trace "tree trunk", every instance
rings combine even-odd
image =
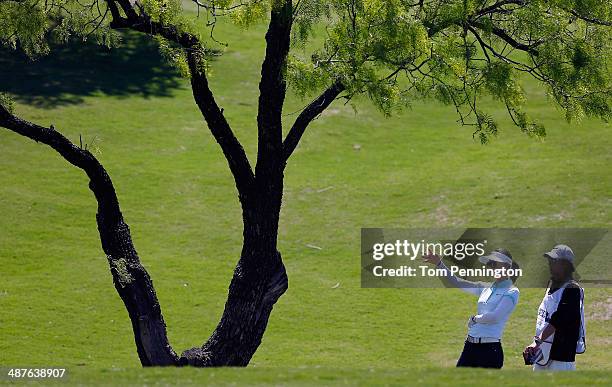
[[[92,178],[90,185],[98,200],[99,205],[97,219],[103,249],[107,255],[116,289],[125,305],[132,323],[137,350],[143,366],[187,365],[201,367],[230,366],[246,366],[261,343],[273,306],[288,287],[288,279],[281,256],[277,249],[278,226],[282,196],[282,167],[272,169],[272,173],[257,178],[251,188],[240,196],[243,209],[243,248],[230,285],[224,312],[216,329],[203,346],[184,351],[179,359],[168,342],[166,328],[150,277],[140,262],[132,242],[128,226],[123,221],[110,180],[106,174],[100,178]]]
[[[51,146],[67,160],[87,173],[90,179],[89,186],[98,201],[97,223],[103,250],[107,256],[115,287],[127,310],[132,324],[138,355],[143,366],[191,365],[196,366],[246,366],[261,343],[273,306],[288,287],[288,279],[277,245],[278,227],[283,188],[283,172],[287,156],[283,153],[281,116],[286,86],[283,76],[289,47],[292,18],[292,2],[275,2],[272,9],[269,31],[266,35],[267,47],[262,72],[258,113],[258,160],[254,174],[242,146],[231,130],[209,87],[204,70],[204,50],[196,37],[173,26],[154,23],[137,13],[129,1],[118,2],[126,17],[122,17],[116,2],[108,1],[113,20],[112,28],[129,28],[152,35],[160,35],[183,46],[186,50],[194,98],[215,138],[221,147],[234,177],[243,211],[243,248],[230,285],[223,315],[215,330],[203,346],[186,350],[179,358],[168,342],[165,324],[151,279],[142,265],[132,242],[128,225],[124,222],[112,182],[103,167],[91,153],[74,145],[53,128],[46,128],[18,119],[0,106],[0,124],[21,134]]]
[[[255,174],[244,151],[210,90],[205,70],[205,49],[197,37],[170,24],[152,21],[136,10],[131,2],[121,0],[116,3],[109,0],[108,4],[112,15],[111,28],[128,28],[151,35],[159,35],[184,47],[190,72],[194,98],[211,132],[223,151],[235,181],[243,211],[243,248],[231,282],[223,315],[214,332],[203,346],[186,350],[180,357],[178,364],[200,366],[246,366],[261,342],[273,305],[286,290],[288,285],[287,277],[277,245],[278,225],[283,187],[283,171],[285,163],[282,141],[282,122],[281,117],[286,88],[284,76],[290,43],[290,35],[293,18],[292,1],[273,1],[270,23],[266,38],[266,53],[262,67],[257,121],[258,127],[258,154]],[[138,302],[150,303],[146,298]],[[164,323],[156,318],[155,324]],[[120,7],[126,17],[121,17]],[[149,277],[143,277],[146,283]],[[121,285],[116,289],[121,292]]]
[[[146,270],[141,264],[137,254],[133,246],[128,225],[121,218],[110,221],[100,211],[97,215],[98,227],[103,248],[107,256],[115,287],[126,308],[132,324],[135,342],[142,366],[161,366],[178,365],[178,358],[168,341],[165,324],[152,282]]]
[[[165,366],[178,364],[178,357],[169,343],[166,331],[166,327],[153,284],[146,270],[142,265],[132,241],[129,227],[124,221],[112,182],[102,165],[86,151],[92,159],[84,168],[90,179],[89,187],[96,197],[98,204],[98,210],[96,217],[102,248],[107,257],[115,287],[126,308],[132,324],[135,342],[142,366]]]
[[[244,239],[242,251],[231,281],[223,315],[215,330],[206,343],[201,347],[189,349],[183,352],[179,361],[181,365],[204,366],[246,366],[261,343],[273,306],[288,287],[288,279],[281,256],[277,249],[278,225],[282,192],[282,173],[277,171],[273,179],[269,176],[257,178],[251,191],[240,197],[243,208],[243,233]]]
[[[72,164],[82,169],[90,178],[89,187],[96,197],[98,208],[96,217],[102,247],[107,257],[115,287],[126,308],[132,324],[138,355],[143,366],[175,366],[179,365],[208,366],[246,366],[260,344],[273,306],[278,299],[287,289],[288,282],[281,256],[276,248],[282,189],[282,169],[275,168],[273,173],[258,179],[239,195],[243,206],[244,242],[241,257],[236,267],[229,289],[228,297],[222,318],[209,340],[201,347],[185,351],[179,359],[167,339],[166,327],[151,279],[141,263],[132,241],[129,228],[123,218],[113,184],[105,169],[89,151],[77,147],[52,127],[47,128],[16,118],[0,104],[0,125],[27,137],[50,146]]]
[[[122,216],[118,200],[111,179],[102,165],[88,150],[77,147],[52,126],[48,128],[23,120],[15,116],[0,104],[0,125],[19,134],[50,146],[69,162],[84,171],[90,179],[89,187],[94,194],[98,204],[97,221],[102,247],[108,259],[115,286],[126,307],[132,323],[139,358],[143,366],[164,365],[178,365],[178,357],[169,344],[166,333],[166,328],[158,301],[149,275],[141,264],[131,239],[129,229]]]

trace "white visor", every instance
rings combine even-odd
[[[484,264],[487,264],[489,261],[493,261],[505,263],[512,265],[512,259],[506,255],[502,253],[496,251],[492,251],[489,255],[483,256],[479,258],[479,261]]]

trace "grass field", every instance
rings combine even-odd
[[[611,165],[612,127],[592,119],[568,125],[535,82],[524,81],[530,100],[527,110],[545,124],[549,134],[543,142],[528,138],[510,125],[501,106],[483,101],[498,117],[504,130],[490,145],[482,146],[472,140],[470,128],[457,126],[453,108],[416,100],[413,108],[387,120],[364,101],[357,101],[358,112],[337,102],[309,128],[287,168],[279,247],[289,274],[290,288],[276,305],[262,344],[248,368],[235,370],[140,369],[128,316],[114,289],[95,226],[96,205],[84,175],[48,148],[2,129],[0,135],[0,366],[66,366],[74,383],[186,383],[405,384],[411,382],[472,384],[611,384],[612,338],[610,331],[611,289],[586,289],[589,350],[578,358],[578,374],[533,376],[522,363],[521,349],[530,342],[542,289],[525,289],[504,335],[505,369],[500,372],[453,369],[465,334],[465,321],[475,308],[475,300],[459,291],[414,289],[360,289],[360,227],[610,227],[612,193]],[[31,66],[5,56],[0,59],[2,87],[19,94],[17,114],[32,121],[55,126],[74,141],[83,140],[100,148],[99,158],[112,176],[139,255],[154,280],[173,346],[178,352],[205,342],[220,318],[232,272],[241,248],[241,220],[239,204],[227,164],[195,106],[187,83],[161,62],[154,45],[137,50],[131,37],[124,47],[107,54],[93,49],[63,50]],[[263,27],[244,31],[220,24],[218,33],[231,43],[226,53],[212,64],[212,88],[252,161],[256,151],[257,83],[263,51]],[[291,96],[285,109],[287,124],[304,102]]]

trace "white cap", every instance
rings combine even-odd
[[[512,259],[508,256],[500,252],[496,251],[492,251],[489,255],[483,256],[479,258],[479,261],[484,264],[486,264],[490,261],[494,261],[498,262],[505,263],[512,265]]]
[[[561,244],[554,246],[552,250],[542,255],[545,257],[553,259],[557,259],[566,260],[573,264],[575,257],[573,250],[567,245]]]

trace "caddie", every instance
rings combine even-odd
[[[543,255],[549,260],[550,280],[543,299],[539,306],[534,339],[532,344],[525,348],[524,354],[526,364],[533,364],[533,370],[576,370],[575,355],[586,352],[586,332],[584,312],[584,291],[573,278],[575,256],[571,248],[565,245],[556,245],[553,249]]]

